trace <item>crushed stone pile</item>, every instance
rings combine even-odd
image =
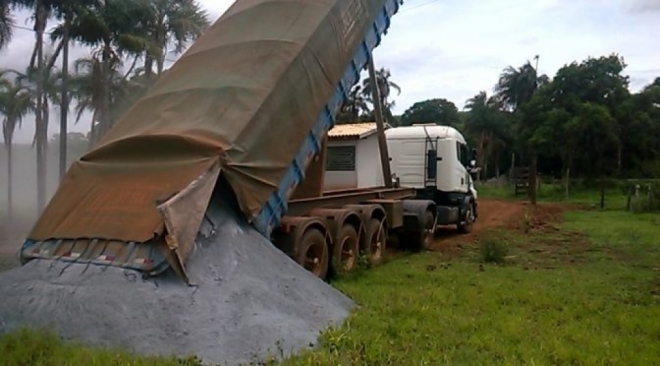
[[[297,264],[274,246],[249,225],[239,221],[230,209],[216,209],[212,212],[213,224],[205,220],[187,266],[192,285],[188,286],[172,274],[144,280],[139,273],[121,268],[38,260],[0,274],[0,333],[11,331],[21,326],[47,326],[57,331],[64,339],[81,341],[90,345],[121,347],[140,354],[189,356],[195,354],[205,362],[217,364],[233,364],[251,362],[269,356],[286,356],[316,344],[319,333],[330,325],[339,325],[348,315],[354,304],[350,299]]]

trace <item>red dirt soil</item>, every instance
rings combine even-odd
[[[445,228],[439,228],[436,234],[436,239],[432,247],[432,251],[437,251],[451,256],[459,253],[467,246],[475,242],[483,232],[494,229],[503,229],[519,231],[524,231],[526,225],[530,231],[554,231],[558,229],[552,223],[559,221],[561,215],[566,207],[560,204],[538,203],[535,207],[527,202],[499,200],[480,200],[478,208],[479,217],[469,234],[459,234],[454,226],[449,226]]]

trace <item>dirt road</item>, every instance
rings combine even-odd
[[[526,221],[531,229],[546,227],[556,220],[566,207],[558,204],[539,203],[535,208],[526,202],[519,201],[491,200],[486,199],[479,202],[479,220],[474,224],[472,232],[468,234],[457,234],[455,226],[439,229],[432,250],[442,252],[449,255],[457,253],[463,249],[469,244],[475,242],[479,235],[486,231],[501,228],[521,231]]]

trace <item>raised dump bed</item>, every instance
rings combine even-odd
[[[267,238],[280,224],[292,192],[301,182],[311,159],[319,154],[324,136],[334,124],[334,117],[389,25],[390,19],[399,9],[400,0],[292,0],[285,2],[274,0],[238,0],[227,11],[117,123],[95,148],[73,165],[26,240],[21,251],[23,261],[40,258],[123,267],[155,275],[170,267],[186,280],[185,264],[202,221],[209,218],[205,215],[213,190],[222,189],[233,195],[246,218]]]

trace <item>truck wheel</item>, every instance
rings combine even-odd
[[[351,272],[357,267],[359,250],[359,238],[356,230],[351,224],[345,224],[340,230],[335,244],[333,250],[333,257],[332,261],[335,272],[339,274]]]
[[[473,225],[474,221],[474,211],[473,204],[470,204],[467,209],[465,213],[464,220],[460,223],[457,226],[458,231],[463,234],[470,233],[472,230]]]
[[[302,237],[300,242],[298,258],[298,263],[316,276],[322,279],[325,279],[328,270],[329,258],[328,247],[326,243],[325,237],[321,231],[315,228],[309,228]]]
[[[387,235],[384,225],[382,225],[382,221],[374,218],[373,218],[368,222],[364,252],[368,259],[371,265],[375,265],[381,262],[386,245]]]
[[[435,220],[432,212],[426,210],[422,216],[417,218],[415,223],[415,227],[409,227],[399,234],[399,245],[408,249],[414,252],[431,249],[434,237],[434,226]]]

